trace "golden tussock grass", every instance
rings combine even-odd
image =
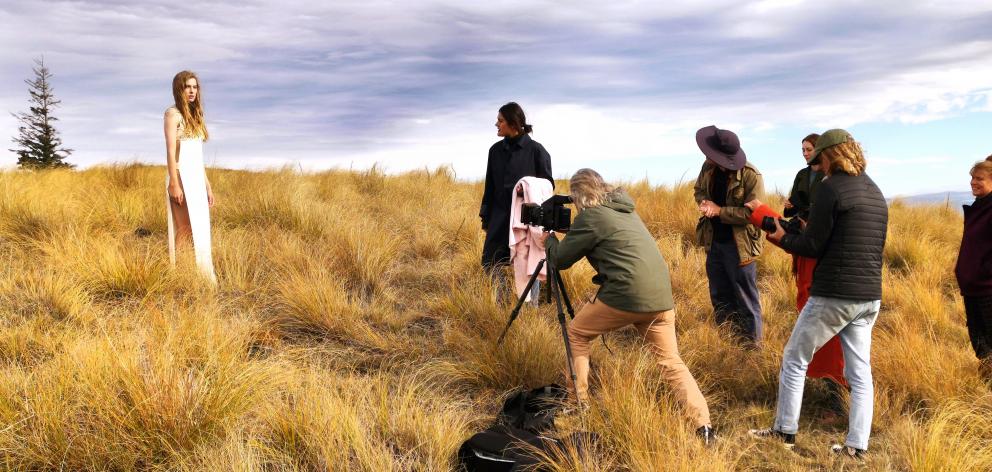
[[[219,201],[213,211],[213,252],[220,285],[212,287],[196,275],[188,249],[171,268],[167,255],[163,167],[123,165],[75,171],[0,174],[0,467],[13,470],[452,470],[459,443],[491,422],[501,402],[515,388],[562,381],[563,355],[560,330],[552,306],[525,307],[501,347],[495,344],[509,314],[478,265],[483,240],[476,214],[481,185],[457,181],[449,167],[390,176],[381,171],[300,173],[290,168],[265,172],[208,170]],[[772,424],[781,351],[796,318],[790,257],[768,244],[759,264],[766,337],[762,351],[743,350],[712,318],[702,250],[693,243],[697,216],[690,183],[664,188],[637,181],[626,185],[672,271],[680,352],[705,393],[722,439],[714,448],[702,448],[655,364],[631,328],[607,336],[612,356],[599,341],[593,345],[592,401],[588,413],[559,418],[561,433],[595,432],[597,447],[567,447],[548,458],[550,470],[989,470],[992,466],[992,396],[977,372],[952,271],[961,234],[961,217],[953,209],[893,204],[887,249],[883,306],[874,334],[875,416],[870,459],[862,466],[831,456],[827,446],[844,438],[846,420],[831,413],[831,392],[822,380],[808,382],[797,452],[746,438],[745,429]],[[563,274],[577,310],[594,291],[591,268],[583,261]]]

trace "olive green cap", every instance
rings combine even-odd
[[[840,129],[832,129],[823,133],[817,140],[814,150],[811,154],[807,162],[811,164],[818,162],[819,153],[826,148],[846,142],[853,141],[853,137],[846,130]]]

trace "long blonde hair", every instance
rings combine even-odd
[[[580,210],[599,206],[610,201],[609,193],[613,191],[614,187],[606,183],[600,174],[593,170],[588,168],[584,168],[577,171],[570,179],[570,192],[575,206]]]
[[[824,162],[825,168],[829,174],[833,174],[840,170],[850,175],[855,176],[862,174],[866,168],[866,162],[861,145],[849,137],[847,141],[824,149],[820,153]]]
[[[191,71],[185,70],[176,74],[173,80],[172,86],[175,106],[181,115],[183,120],[183,135],[191,137],[199,137],[206,141],[210,137],[204,121],[202,105],[202,87],[196,74]],[[184,88],[186,83],[190,78],[195,79],[197,83],[198,88],[195,100],[191,103],[185,99],[184,92]]]

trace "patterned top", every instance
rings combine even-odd
[[[195,136],[190,134],[186,132],[182,115],[176,107],[169,107],[165,112],[166,117],[170,114],[175,114],[178,116],[179,120],[177,124],[177,140],[189,140],[202,139],[202,136]]]

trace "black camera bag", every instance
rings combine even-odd
[[[521,389],[505,401],[495,423],[484,431],[477,433],[464,442],[458,453],[459,462],[463,470],[470,472],[514,471],[540,464],[539,451],[547,454],[560,449],[559,441],[541,434],[554,430],[554,417],[560,410],[563,402],[567,396],[567,390],[560,385],[553,384],[530,390]]]
[[[458,457],[462,470],[469,472],[510,472],[533,467],[541,463],[537,450],[547,454],[557,446],[557,441],[551,438],[539,436],[528,431],[504,425],[494,425],[484,431],[477,433],[464,442],[458,452]]]
[[[506,400],[496,421],[497,425],[506,425],[538,434],[551,430],[554,426],[554,419],[568,395],[566,388],[556,384],[551,384],[530,390],[520,390]]]

